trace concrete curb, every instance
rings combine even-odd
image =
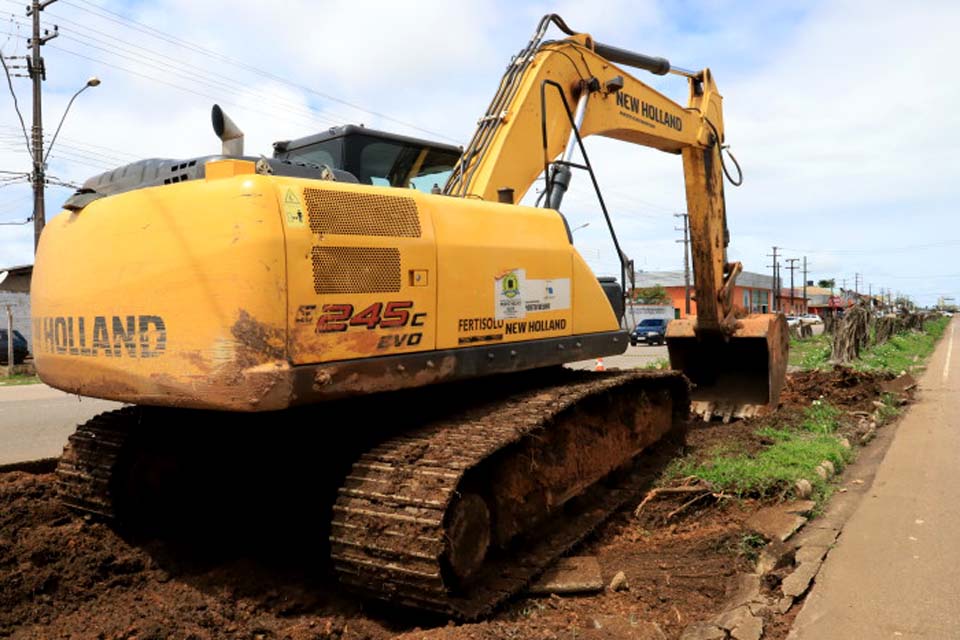
[[[776,547],[771,543],[761,554],[756,573],[741,574],[735,594],[725,605],[723,612],[708,621],[687,626],[680,640],[762,640],[764,632],[763,615],[783,615],[789,612],[796,602],[803,599],[811,587],[829,552],[841,534],[844,526],[869,491],[880,464],[893,440],[897,428],[873,428],[874,445],[859,449],[858,456],[837,478],[838,491],[831,499],[824,514],[810,523],[787,503],[779,505],[785,516],[796,515],[802,522],[786,517],[775,523],[782,531],[761,531],[770,540],[790,540],[790,544]],[[794,570],[785,576],[780,584],[782,597],[761,594],[765,576],[771,571],[794,563]],[[887,423],[879,422],[881,427],[898,426],[899,419]]]
[[[36,460],[17,462],[0,465],[0,473],[17,472],[22,472],[34,474],[41,474],[52,473],[56,468],[59,458],[50,457]]]

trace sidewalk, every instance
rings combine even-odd
[[[960,337],[956,321],[950,323],[920,382],[919,402],[912,406],[900,425],[867,495],[844,528],[836,547],[830,552],[787,639],[808,640],[895,638],[960,639],[960,447]]]

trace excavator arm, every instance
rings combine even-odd
[[[668,335],[672,364],[687,374],[701,391],[694,394],[695,405],[704,415],[747,415],[776,404],[785,374],[786,332],[782,318],[768,314],[737,318],[733,295],[741,264],[727,262],[728,232],[725,207],[721,150],[724,140],[722,99],[710,69],[694,72],[674,67],[665,59],[647,56],[596,42],[589,35],[572,32],[557,15],[545,15],[529,44],[512,60],[495,95],[446,186],[447,195],[513,203],[523,197],[540,175],[546,176],[545,205],[558,210],[571,177],[571,168],[583,167],[572,162],[574,152],[583,137],[598,135],[682,155],[693,261],[697,308],[697,318],[673,323]],[[688,77],[688,106],[681,106],[624,70],[625,65],[659,74],[674,73]],[[546,29],[553,23],[569,36],[559,41],[545,41]]]
[[[588,34],[573,34],[557,16],[546,16],[540,28],[554,21],[571,36],[563,40],[542,42],[533,51],[523,50],[514,60],[445,189],[446,194],[489,200],[520,200],[541,174],[551,175],[546,204],[558,209],[570,177],[569,163],[576,140],[572,134],[572,118],[582,139],[595,134],[682,155],[684,169],[697,289],[699,330],[733,332],[731,293],[738,267],[726,263],[727,240],[720,149],[723,138],[722,99],[709,68],[696,73],[681,71],[689,78],[689,106],[683,107],[617,66],[614,61],[666,73],[672,69],[666,60],[637,54],[594,42]],[[557,157],[564,158],[550,170],[546,167]]]

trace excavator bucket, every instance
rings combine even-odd
[[[731,336],[701,332],[695,334],[696,318],[673,320],[667,327],[666,336],[671,368],[682,371],[694,386],[691,395],[691,410],[707,420],[715,416],[727,421],[732,417],[752,417],[776,409],[785,379],[788,350],[788,331],[783,315],[755,314],[738,320],[737,329]]]

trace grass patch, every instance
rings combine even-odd
[[[860,370],[889,372],[898,374],[926,361],[934,349],[950,318],[937,318],[926,323],[924,333],[911,331],[893,336],[887,343],[872,346],[861,353],[860,359],[851,363],[852,368]]]
[[[830,367],[829,360],[831,353],[831,336],[823,334],[811,338],[801,339],[791,338],[789,348],[788,364],[807,370],[812,369],[822,369]]]
[[[768,425],[759,428],[756,433],[773,444],[756,454],[732,453],[729,448],[713,449],[706,461],[678,461],[667,472],[672,477],[696,476],[708,482],[716,490],[739,496],[784,497],[791,493],[797,480],[804,478],[810,481],[813,487],[813,498],[819,503],[830,495],[830,484],[816,473],[815,469],[824,460],[830,460],[838,473],[850,460],[853,453],[844,448],[834,434],[839,426],[840,410],[822,401],[816,401],[804,411],[792,425],[781,422],[776,427]]]
[[[860,359],[850,363],[851,367],[858,370],[899,373],[925,361],[930,356],[950,319],[945,317],[926,322],[924,333],[911,331],[893,336],[887,343],[880,345],[872,344],[873,334],[871,330],[871,344],[861,354]],[[832,335],[822,334],[811,338],[801,339],[791,338],[788,364],[805,370],[828,369],[833,366],[829,361],[832,349]]]
[[[755,564],[758,560],[760,551],[768,542],[763,536],[753,533],[746,533],[741,538],[738,544],[738,555],[747,559],[751,564]]]
[[[655,360],[647,363],[641,369],[665,370],[670,368],[670,364],[669,359],[665,358],[659,358]]]
[[[901,409],[897,401],[896,395],[888,392],[882,394],[880,399],[883,405],[877,409],[878,419],[878,424],[886,424],[896,417],[901,413]]]
[[[38,376],[33,375],[15,374],[17,375],[6,377],[0,377],[0,386],[12,386],[21,385],[37,384],[42,383]]]

